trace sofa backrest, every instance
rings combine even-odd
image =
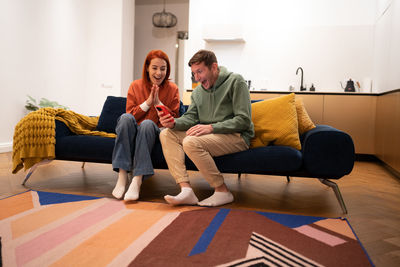
[[[103,131],[111,133],[115,133],[115,130],[117,123],[118,118],[124,113],[126,112],[126,97],[108,96],[104,104],[101,112],[96,130]],[[187,108],[181,101],[180,104],[180,116],[186,112]]]
[[[124,113],[126,112],[126,97],[122,97],[108,96],[103,106],[96,129],[99,131],[103,131],[111,133],[115,133],[115,130],[117,123],[118,118]]]

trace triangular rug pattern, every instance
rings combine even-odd
[[[36,191],[39,197],[40,204],[43,205],[55,204],[62,203],[79,201],[88,200],[98,199],[99,197],[86,196],[82,195],[67,194],[63,194],[51,192]]]

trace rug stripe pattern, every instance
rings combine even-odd
[[[0,200],[0,213],[1,261],[4,266],[198,266],[252,266],[256,265],[317,266],[371,266],[369,259],[347,221],[338,219],[259,212],[232,209],[208,208],[193,206],[174,207],[166,204],[145,202],[127,203],[113,199],[33,191],[30,191]]]
[[[323,266],[319,264],[277,243],[267,238],[256,233],[253,233],[252,237],[251,237],[248,251],[245,259],[237,261],[232,262],[226,265],[221,266],[251,266],[261,261],[269,265],[280,266],[305,266],[310,267]]]
[[[215,234],[225,219],[225,218],[229,212],[229,210],[225,209],[221,209],[216,215],[204,232],[203,234],[190,253],[189,256],[195,255],[200,253],[205,252],[208,246],[212,240]]]

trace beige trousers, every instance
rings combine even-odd
[[[169,129],[164,129],[160,134],[160,139],[162,146],[164,156],[171,174],[175,179],[178,184],[184,182],[189,182],[189,179],[185,164],[185,153],[193,162],[201,173],[211,186],[215,188],[221,186],[224,182],[223,176],[218,169],[212,157],[233,153],[249,149],[248,146],[239,133],[227,134],[209,134],[196,137],[197,136],[186,136],[186,131],[177,131]]]

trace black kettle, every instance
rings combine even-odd
[[[346,92],[355,92],[355,86],[354,81],[353,81],[350,79],[349,79],[346,84],[346,87],[343,87],[342,82],[340,82],[341,86],[344,90]]]

